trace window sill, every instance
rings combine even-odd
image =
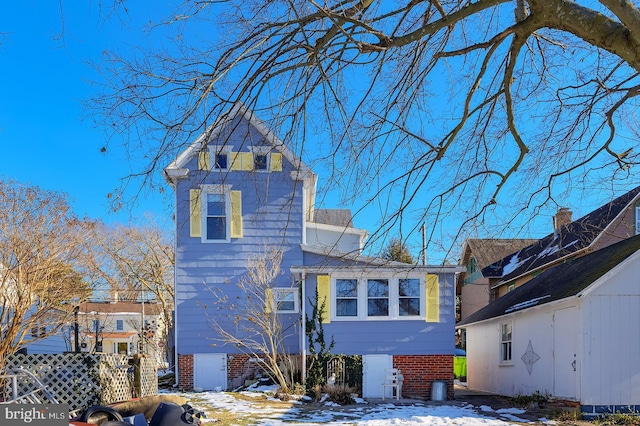
[[[500,362],[498,366],[501,367],[511,367],[515,365],[513,361],[503,361],[505,362]]]
[[[381,317],[368,317],[364,318],[358,317],[332,317],[330,321],[341,322],[347,322],[360,321],[364,322],[381,321],[419,321],[426,322],[425,317],[414,316],[412,317],[385,317],[379,316]]]

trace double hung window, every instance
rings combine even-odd
[[[336,279],[336,315],[340,317],[358,317],[358,284],[356,279]]]
[[[420,279],[410,278],[405,279],[399,279],[398,291],[399,301],[399,316],[403,317],[416,316],[420,316],[421,287],[420,283]]]
[[[502,323],[500,327],[501,331],[500,352],[500,362],[504,363],[508,363],[512,361],[512,323]]]
[[[206,193],[206,207],[205,211],[206,215],[206,240],[227,240],[227,199],[226,194],[214,193]]]
[[[369,317],[376,316],[389,316],[389,281],[385,279],[369,279],[367,282],[367,314]]]

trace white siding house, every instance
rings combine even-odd
[[[461,322],[457,327],[466,329],[467,343],[467,378],[469,388],[486,391],[506,396],[529,395],[538,392],[560,399],[578,401],[585,416],[610,412],[640,410],[640,340],[637,333],[640,328],[640,251],[640,237],[633,237],[573,261],[552,268]]]

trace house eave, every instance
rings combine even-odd
[[[578,299],[582,296],[580,294],[576,294],[560,299],[553,300],[548,302],[508,312],[488,318],[472,322],[466,323],[456,324],[455,329],[462,329],[467,327],[471,325],[476,325],[485,323],[496,320],[505,319],[513,316],[520,313],[542,308],[543,307],[556,305],[565,302],[569,301],[571,299]]]
[[[306,222],[306,227],[336,232],[340,232],[346,234],[354,235],[358,235],[361,237],[366,238],[368,234],[366,230],[358,228],[353,227],[349,227],[312,222]]]

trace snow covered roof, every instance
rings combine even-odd
[[[508,239],[489,238],[485,239],[469,239],[465,241],[465,245],[462,264],[466,264],[471,254],[476,260],[478,267],[482,269],[502,259],[506,256],[515,252],[538,241],[534,239]]]
[[[584,256],[548,269],[541,274],[464,319],[458,326],[469,324],[501,316],[510,313],[527,309],[554,301],[577,295],[640,249],[640,235],[627,239]]]
[[[497,286],[513,280],[525,274],[530,273],[544,266],[576,253],[590,248],[615,220],[626,210],[627,206],[638,198],[640,191],[640,187],[636,188],[567,225],[560,227],[559,231],[552,233],[530,245],[484,268],[482,272],[485,277],[501,277],[500,282]]]

